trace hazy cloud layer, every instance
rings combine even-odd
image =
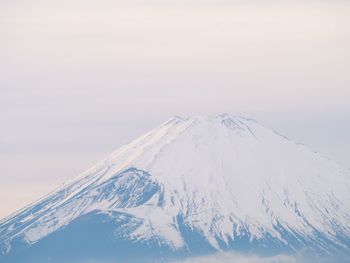
[[[219,253],[215,255],[203,257],[199,257],[191,258],[188,259],[183,261],[177,262],[175,263],[300,263],[295,257],[291,256],[282,255],[271,257],[246,256],[237,254],[232,252],[222,252],[224,253]]]

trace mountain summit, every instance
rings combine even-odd
[[[296,254],[304,258],[331,259],[346,262],[350,257],[350,172],[332,161],[265,128],[254,120],[230,116],[226,114],[212,118],[204,117],[189,118],[173,117],[158,127],[114,152],[104,160],[36,202],[0,221],[0,262],[84,262],[91,260],[106,262],[158,262],[227,250],[259,255]]]

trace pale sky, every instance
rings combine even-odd
[[[1,0],[0,6],[0,218],[35,200],[94,164],[120,146],[149,130],[173,115],[216,115],[226,112],[253,118],[268,127],[333,159],[350,169],[350,3],[346,1],[303,1],[207,0],[203,1],[165,0],[161,1],[57,0]]]

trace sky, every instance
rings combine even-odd
[[[86,170],[117,148],[158,125],[172,116],[218,115],[224,112],[256,119],[262,124],[333,159],[344,166],[350,168],[350,3],[346,1],[310,1],[202,0],[162,0],[99,1],[85,0],[1,0],[0,6],[0,219],[47,193],[67,180]]]

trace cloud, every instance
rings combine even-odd
[[[199,257],[190,258],[183,261],[175,262],[178,263],[295,263],[300,262],[294,256],[286,255],[279,255],[271,257],[261,257],[250,255],[252,256],[243,255],[231,252],[221,252],[214,255]]]

